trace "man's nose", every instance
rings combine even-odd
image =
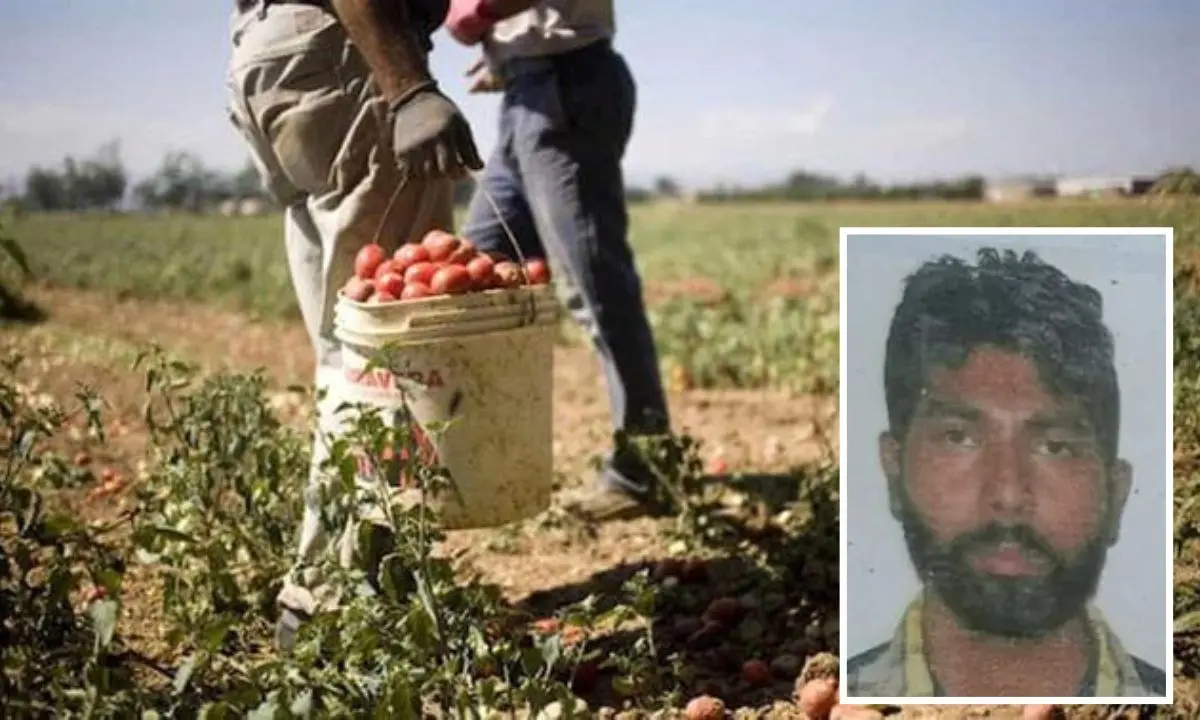
[[[984,462],[985,491],[984,497],[989,509],[1001,519],[1014,519],[1024,514],[1032,501],[1031,472],[1028,454],[1019,438],[1010,436],[997,436],[987,441]]]

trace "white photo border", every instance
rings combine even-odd
[[[839,413],[839,478],[845,470],[847,457],[847,346],[846,342],[847,274],[846,250],[849,237],[859,235],[1008,237],[1021,236],[1142,236],[1165,241],[1165,305],[1166,338],[1165,359],[1167,366],[1165,394],[1166,419],[1165,458],[1173,459],[1174,416],[1174,227],[1136,227],[853,227],[839,228]],[[846,623],[847,551],[847,486],[842,482],[839,492],[839,668],[840,702],[852,704],[925,705],[1013,705],[1036,704],[1071,705],[1173,704],[1174,684],[1173,649],[1169,654],[1170,660],[1164,668],[1166,676],[1166,696],[1123,697],[854,697],[844,694],[847,687]],[[1173,555],[1174,499],[1173,462],[1168,461],[1167,466],[1164,523],[1166,533],[1164,561],[1167,581],[1165,624],[1166,647],[1173,648],[1174,559]]]

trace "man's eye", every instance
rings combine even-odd
[[[1077,444],[1073,442],[1060,440],[1043,440],[1038,445],[1038,452],[1045,455],[1062,458],[1075,457],[1079,454]]]
[[[967,431],[957,428],[953,428],[942,431],[941,438],[944,443],[954,446],[963,447],[971,447],[975,444],[973,439]]]

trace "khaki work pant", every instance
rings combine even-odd
[[[230,117],[245,141],[267,191],[285,207],[284,239],[289,268],[302,316],[316,354],[316,385],[327,387],[341,375],[341,356],[332,321],[337,291],[352,274],[356,251],[376,238],[389,251],[407,241],[417,241],[432,228],[452,228],[452,181],[409,182],[396,194],[400,181],[391,150],[392,130],[387,111],[363,61],[335,17],[319,8],[298,4],[272,4],[263,17],[257,8],[234,14],[231,21],[231,53],[226,76]],[[327,454],[323,433],[333,427],[331,413],[339,399],[331,396],[319,413],[296,565],[278,599],[281,605],[311,615],[318,597],[330,596],[312,565],[329,540],[321,524],[316,489],[322,478],[318,468]],[[342,531],[341,562],[351,563],[355,522]]]

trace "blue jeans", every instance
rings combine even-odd
[[[640,280],[627,236],[628,222],[621,162],[632,131],[637,87],[628,66],[607,40],[562,55],[512,60],[501,69],[504,81],[499,140],[480,179],[526,256],[546,258],[565,306],[590,338],[603,366],[614,429],[630,435],[665,432],[670,424],[653,335],[645,311]],[[487,251],[514,252],[491,203],[477,187],[462,234]],[[632,491],[643,490],[650,479],[616,461],[616,473],[611,458],[602,480]]]

